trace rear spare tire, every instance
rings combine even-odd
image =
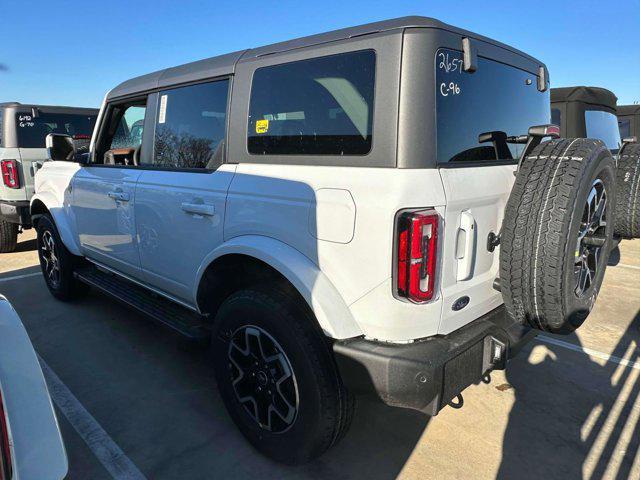
[[[617,196],[615,222],[615,232],[617,236],[624,238],[640,238],[640,144],[634,143],[627,144],[621,149],[617,167]]]
[[[502,230],[500,261],[501,290],[509,315],[518,321],[540,330],[555,333],[570,333],[582,324],[592,309],[601,286],[612,242],[616,184],[614,159],[601,141],[589,139],[558,139],[540,144],[524,161],[517,175],[514,187],[507,203]]]
[[[0,220],[0,253],[9,253],[14,251],[16,247],[17,242],[18,228],[18,224]]]

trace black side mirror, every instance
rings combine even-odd
[[[47,155],[50,160],[57,161],[74,161],[75,153],[75,147],[73,139],[70,135],[62,134],[47,134],[45,142],[47,150]]]

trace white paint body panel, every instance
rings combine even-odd
[[[441,277],[441,291],[444,304],[439,334],[447,334],[463,326],[504,303],[501,294],[493,288],[493,282],[499,273],[499,247],[492,252],[487,251],[487,239],[490,232],[499,233],[506,204],[515,179],[514,173],[515,165],[506,166],[489,166],[440,169],[447,198],[445,221]],[[468,296],[471,302],[460,311],[454,311],[451,307],[455,301],[464,296]],[[464,241],[469,239],[470,231],[474,237],[472,242]],[[458,246],[458,241],[464,244]],[[459,268],[466,272],[459,272]]]
[[[141,278],[144,282],[190,303],[196,303],[192,293],[196,287],[196,274],[204,258],[223,242],[226,194],[236,167],[227,163],[214,172],[202,173],[143,170],[137,183],[135,195],[135,215],[140,248]],[[212,214],[198,214],[196,208],[201,205],[209,207]],[[189,206],[195,206],[195,212],[189,211]]]
[[[65,477],[69,468],[63,442],[46,383],[35,352],[19,317],[6,298],[0,295],[0,389],[6,410],[6,415],[9,431],[13,467],[14,471],[12,480],[57,480]]]

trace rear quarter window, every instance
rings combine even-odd
[[[597,110],[585,110],[585,120],[586,134],[587,138],[593,138],[602,140],[608,148],[615,153],[619,149],[621,142],[621,137],[619,128],[617,118],[613,113]]]
[[[463,52],[442,48],[436,52],[435,62],[436,76],[435,94],[436,98],[437,150],[437,161],[441,164],[451,162],[511,161],[519,156],[523,146],[504,142],[507,136],[526,135],[530,126],[550,123],[550,91],[540,92],[537,88],[537,75],[484,57],[479,57],[477,70],[473,73],[463,71]],[[492,141],[480,142],[479,135],[494,132],[494,138],[502,138],[495,146]]]
[[[365,155],[370,152],[372,144],[373,117],[376,57],[374,51],[366,50],[311,59],[256,69],[254,73],[251,92],[248,125],[248,152],[257,155]]]

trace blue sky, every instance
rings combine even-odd
[[[222,1],[111,0],[107,2],[0,0],[0,16],[3,20],[0,44],[0,63],[7,69],[0,69],[0,100],[87,106],[99,106],[105,92],[123,80],[156,70],[228,52],[363,23],[412,14],[430,16],[514,46],[544,61],[550,70],[552,86],[589,85],[607,87],[619,97],[619,104],[640,102],[640,43],[637,36],[640,23],[640,0],[600,1],[438,1],[306,1],[302,0]]]

